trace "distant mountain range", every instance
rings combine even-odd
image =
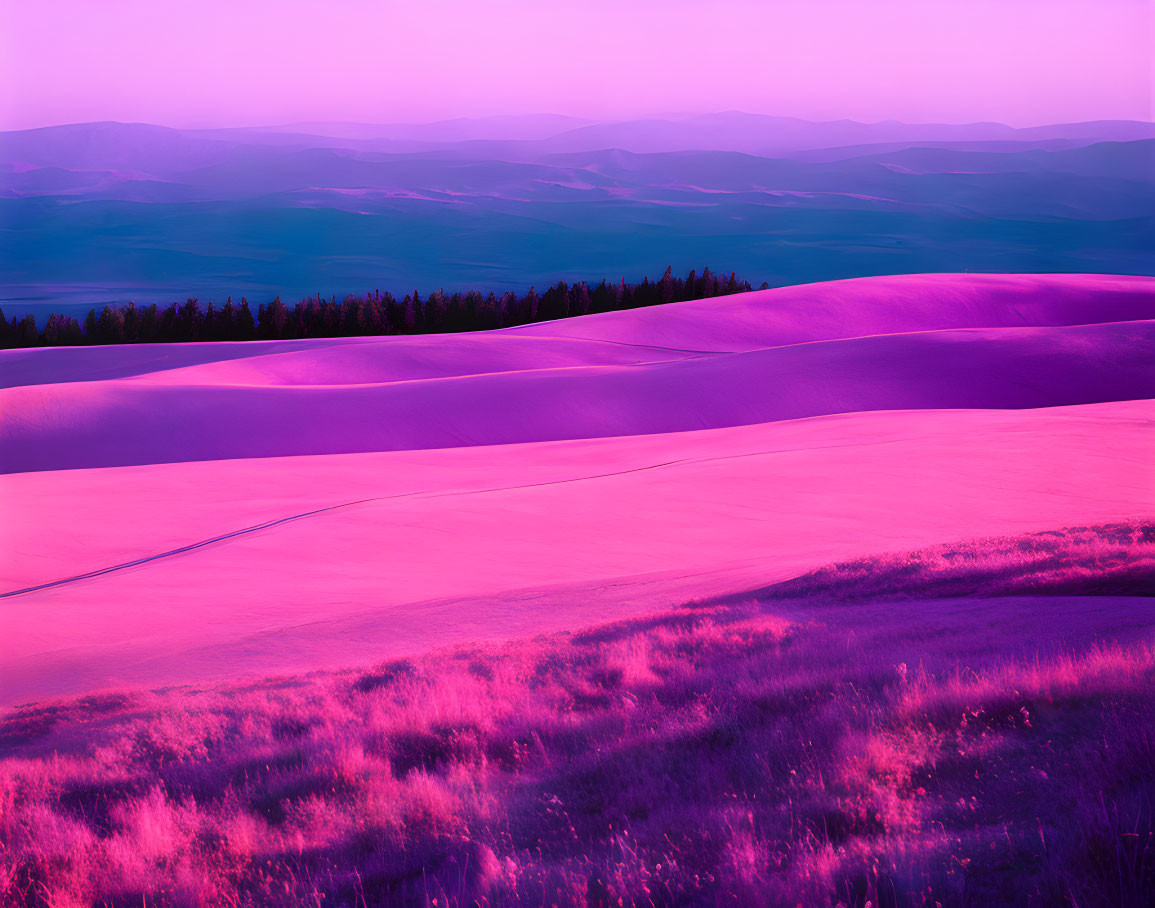
[[[132,161],[148,170],[192,167],[221,161],[237,153],[238,147],[331,148],[349,151],[407,153],[436,151],[477,159],[536,159],[553,154],[618,149],[639,154],[699,150],[728,151],[764,156],[833,149],[861,150],[862,145],[983,145],[975,150],[1052,149],[1102,142],[1155,138],[1155,123],[1111,120],[1021,128],[995,123],[949,124],[861,123],[850,120],[814,122],[793,118],[727,112],[707,115],[597,123],[557,115],[466,118],[423,124],[304,123],[273,127],[179,130],[147,124],[85,123],[0,133],[2,160],[81,169],[117,169]]]
[[[165,302],[188,295],[266,297],[463,286],[520,289],[559,278],[659,275],[669,263],[680,271],[705,264],[736,269],[751,282],[789,283],[879,273],[975,270],[1149,272],[1155,228],[1155,124],[1113,120],[1020,129],[999,125],[820,122],[732,113],[599,124],[553,116],[453,120],[425,125],[302,124],[272,128],[180,130],[145,124],[91,123],[0,133],[0,302],[6,315],[125,301]]]

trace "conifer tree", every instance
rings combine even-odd
[[[498,309],[499,327],[503,327],[516,324],[516,317],[517,297],[513,292],[508,291],[502,295],[498,305]]]
[[[138,341],[139,336],[138,313],[134,301],[130,301],[127,307],[123,311],[123,326],[124,341],[128,343],[134,343]]]
[[[48,319],[45,327],[40,337],[41,343],[47,346],[56,346],[60,344],[60,330],[59,321],[62,317],[55,314],[51,314]]]
[[[659,302],[664,304],[671,302],[675,299],[675,283],[672,274],[672,267],[668,266],[659,282],[658,290],[659,292]]]
[[[509,291],[498,297],[491,290],[486,297],[477,291],[447,293],[438,289],[424,303],[417,291],[400,301],[376,289],[361,296],[347,295],[339,305],[334,294],[326,301],[319,293],[287,309],[280,297],[259,306],[255,318],[244,296],[238,307],[229,296],[220,309],[210,301],[203,312],[195,298],[160,309],[155,305],[104,306],[99,314],[91,308],[82,327],[75,319],[58,314],[50,316],[43,331],[37,329],[33,318],[6,320],[0,312],[0,346],[175,342],[202,340],[239,340],[450,332],[484,330],[541,321],[748,291],[752,286],[732,273],[726,278],[719,278],[706,269],[700,275],[693,269],[685,279],[675,278],[669,266],[658,282],[627,283],[623,276],[615,286],[603,280],[592,291],[584,281],[570,286],[564,281],[555,282],[540,297],[533,285],[522,298]]]
[[[529,290],[522,302],[522,307],[525,317],[523,323],[530,323],[538,321],[538,316],[540,299],[536,293],[533,285]]]
[[[698,298],[698,282],[695,268],[691,270],[684,283],[683,288],[683,299],[690,300]]]
[[[538,308],[539,320],[552,320],[567,317],[570,309],[568,285],[563,281],[547,289],[541,298]]]
[[[715,278],[707,266],[703,271],[701,279],[701,288],[699,292],[700,298],[710,298],[718,295]]]
[[[591,300],[588,287],[585,281],[581,281],[572,288],[570,292],[570,315],[579,316],[588,314],[591,310]]]
[[[271,303],[262,307],[259,317],[259,332],[262,337],[269,339],[282,339],[289,313],[278,295]]]
[[[83,329],[86,343],[91,344],[98,344],[102,342],[100,335],[99,323],[94,309],[91,309],[86,317]]]
[[[34,315],[28,314],[16,324],[15,330],[17,346],[26,347],[33,347],[38,345],[40,340],[40,334],[37,328]]]

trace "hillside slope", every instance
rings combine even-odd
[[[32,384],[105,380],[187,369],[180,378],[193,384],[237,383],[338,384],[400,380],[602,362],[644,362],[690,354],[743,352],[792,344],[876,335],[964,328],[1047,327],[1155,319],[1155,278],[1125,275],[926,274],[831,281],[541,323],[476,334],[353,338],[0,350],[0,388]],[[190,371],[200,364],[214,368]]]
[[[428,451],[221,461],[8,475],[0,483],[10,515],[1,532],[5,593],[125,564],[109,573],[0,599],[7,645],[0,685],[7,702],[126,683],[161,683],[347,664],[462,641],[566,629],[702,598],[756,589],[827,562],[987,533],[1013,533],[1127,519],[1155,513],[1150,463],[1152,404],[1148,401],[1022,411],[909,411],[856,414],[688,433]]]
[[[0,700],[5,703],[120,684],[156,684],[342,665],[458,642],[568,629],[698,599],[739,595],[831,562],[960,539],[1143,518],[1155,512],[1151,280],[1125,278],[938,275],[836,283],[606,315],[470,336],[38,351],[0,355],[12,386],[0,396],[1,475],[0,610],[6,657],[0,671]],[[69,381],[37,385],[55,364]]]
[[[15,472],[200,460],[456,447],[675,432],[869,410],[1045,407],[1155,397],[1155,361],[1149,354],[1155,335],[1155,280],[1075,277],[929,276],[855,281],[763,292],[578,318],[483,334],[239,344],[17,351],[2,360],[13,386],[0,392],[0,470]],[[33,385],[56,363],[55,383]]]

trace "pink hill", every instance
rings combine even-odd
[[[1155,318],[1155,278],[1111,275],[898,275],[805,285],[630,311],[614,312],[477,334],[11,350],[0,355],[0,388],[45,383],[110,380],[137,375],[153,375],[153,380],[184,381],[190,384],[352,384],[584,364],[644,362],[705,353],[740,352],[807,342],[934,330],[1020,326],[1052,327]],[[156,373],[179,369],[189,370],[168,380]]]
[[[12,591],[150,557],[126,568],[4,599],[6,657],[0,678],[7,702],[122,683],[164,683],[351,663],[450,643],[582,626],[700,598],[755,589],[831,561],[987,533],[1012,533],[1138,517],[1155,507],[1149,473],[1151,403],[1135,402],[1040,410],[866,413],[689,433],[429,451],[204,462],[10,475],[3,479],[3,496],[16,520],[5,523],[5,590]]]
[[[1155,321],[1118,321],[1121,316],[1152,315],[1155,280],[957,276],[848,281],[567,320],[492,334],[196,347],[204,356],[237,354],[229,359],[139,373],[130,377],[20,386],[1,391],[0,467],[5,473],[199,460],[497,445],[578,438],[667,433],[877,409],[1033,408],[1155,397]],[[141,367],[150,360],[133,347],[114,348]],[[187,363],[193,354],[181,349],[173,361]]]
[[[941,275],[842,282],[598,316],[481,335],[258,344],[21,351],[0,356],[10,387],[2,396],[0,491],[9,519],[0,523],[0,599],[6,658],[0,670],[0,701],[7,703],[122,684],[162,684],[350,664],[457,642],[569,629],[704,598],[741,594],[836,561],[958,539],[1127,520],[1153,513],[1151,321],[1151,279]]]
[[[572,319],[510,329],[515,333],[555,337],[582,337],[729,352],[773,346],[874,335],[963,328],[1076,325],[1155,318],[1155,277],[1103,275],[917,274],[855,279],[789,287],[642,310],[610,313],[587,319]]]

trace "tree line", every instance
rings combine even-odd
[[[604,281],[591,288],[585,281],[570,285],[560,280],[539,295],[532,286],[525,295],[472,292],[447,294],[439,290],[423,298],[415,291],[401,299],[380,291],[325,300],[319,294],[288,308],[279,297],[253,311],[246,299],[201,307],[196,297],[161,308],[157,306],[116,305],[90,310],[83,323],[70,316],[52,314],[41,330],[32,314],[7,321],[0,310],[0,348],[112,344],[256,340],[479,331],[576,316],[718,296],[752,290],[751,285],[732,274],[727,278],[705,269],[699,274],[693,269],[685,279],[673,276],[669,267],[660,280],[611,284]]]

